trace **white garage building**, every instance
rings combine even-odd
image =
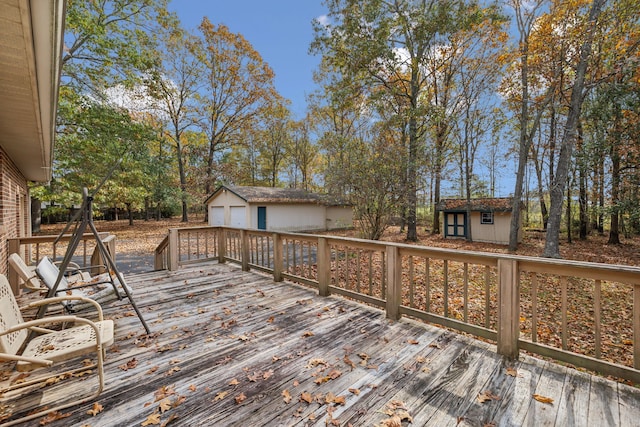
[[[321,231],[348,228],[353,226],[353,218],[352,207],[343,202],[335,200],[327,196],[313,193],[298,189],[246,186],[220,186],[205,202],[208,212],[208,223],[212,226],[225,226],[277,231]]]

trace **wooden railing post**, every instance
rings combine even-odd
[[[250,249],[249,244],[249,237],[247,232],[244,228],[240,230],[241,242],[241,265],[243,271],[249,271],[249,258],[250,254],[249,249]]]
[[[398,320],[402,317],[399,310],[402,300],[401,292],[402,290],[402,265],[398,247],[389,245],[386,249],[387,267],[387,282],[386,305],[386,318],[394,320]]]
[[[330,283],[331,271],[330,246],[327,242],[326,238],[319,236],[317,246],[317,273],[319,289],[319,296],[330,296]]]
[[[218,262],[221,263],[225,263],[226,259],[226,234],[224,229],[222,228],[218,228]]]
[[[498,269],[498,311],[497,352],[502,355],[510,359],[517,359],[519,355],[518,341],[519,337],[519,279],[518,264],[516,260],[508,259],[498,259],[497,267]]]
[[[8,280],[14,295],[19,295],[21,292],[18,275],[13,268],[8,268]],[[8,254],[17,253],[22,257],[22,254],[20,254],[20,241],[19,237],[14,239],[8,239]]]
[[[168,259],[168,270],[172,271],[179,269],[179,230],[175,228],[171,228],[169,231]]]
[[[283,254],[282,239],[279,233],[273,233],[272,237],[273,247],[273,271],[274,281],[279,282],[283,280],[283,274],[282,276],[283,268]]]

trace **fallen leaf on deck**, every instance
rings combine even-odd
[[[329,392],[325,397],[325,403],[329,404],[334,403],[340,405],[345,405],[345,397],[343,396],[335,396],[333,393]]]
[[[324,359],[318,358],[313,358],[307,363],[306,368],[308,369],[319,366],[319,365],[328,366],[328,364]]]
[[[313,398],[310,393],[306,392],[302,392],[300,396],[300,401],[303,401],[309,404],[313,401]]]
[[[314,333],[310,331],[307,331],[302,334],[303,339],[304,338],[314,336]]]
[[[506,374],[513,377],[517,377],[517,370],[514,368],[507,368],[506,370]]]
[[[171,409],[172,406],[170,401],[169,398],[165,398],[159,402],[159,408],[161,413],[163,413]]]
[[[241,394],[235,397],[235,400],[236,404],[239,404],[245,401],[246,399],[246,395],[245,397],[244,393],[241,393]]]
[[[399,416],[395,415],[388,419],[381,422],[382,423],[377,426],[384,427],[402,427],[402,421]]]
[[[349,388],[348,391],[355,395],[359,395],[360,394],[360,390],[356,388]]]
[[[234,378],[230,380],[228,384],[229,385],[235,386],[239,384],[239,381],[235,378]]]
[[[136,367],[138,362],[137,361],[135,358],[133,358],[126,363],[117,367],[121,369],[121,370],[126,371],[130,369],[132,369]]]
[[[412,345],[416,345],[419,344],[419,341],[413,339],[409,339],[407,342]]]
[[[216,401],[222,400],[227,396],[228,392],[226,391],[222,392],[220,392],[216,394],[213,401],[215,402]]]
[[[351,369],[352,370],[356,367],[355,363],[349,359],[348,355],[345,355],[343,359],[343,360]]]
[[[282,394],[284,402],[288,404],[289,403],[290,403],[292,397],[291,396],[288,390],[285,389],[281,394]]]
[[[140,426],[159,425],[160,423],[160,414],[156,412],[148,416],[146,420],[140,424],[142,425]]]
[[[103,409],[104,409],[102,405],[96,402],[94,402],[92,408],[92,409],[87,411],[87,414],[94,416],[95,416],[103,411]]]
[[[483,403],[493,400],[499,400],[502,398],[501,397],[494,394],[490,391],[486,390],[478,394],[477,398],[478,402]]]
[[[161,427],[165,427],[175,420],[178,419],[178,415],[174,414],[171,414],[167,420],[163,424],[162,422]]]
[[[270,370],[267,371],[263,373],[262,378],[265,380],[269,379],[274,373],[274,371],[270,369]]]
[[[190,391],[194,392],[198,389],[197,388],[196,386],[192,384],[193,385],[191,385],[188,387]]]
[[[172,407],[175,408],[180,405],[186,401],[186,397],[184,396],[178,396],[172,403]]]
[[[166,376],[170,376],[174,374],[174,373],[179,371],[182,369],[178,366],[175,366],[169,370],[165,375]]]
[[[156,402],[161,400],[168,396],[173,395],[175,394],[175,390],[173,386],[163,386],[155,392],[155,400]]]
[[[543,396],[536,394],[534,394],[533,397],[536,401],[547,404],[553,404],[554,400],[551,398]]]

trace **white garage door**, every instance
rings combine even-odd
[[[245,206],[230,206],[230,226],[232,227],[247,228],[246,219]]]
[[[209,225],[214,226],[224,226],[224,207],[210,207],[209,218]]]

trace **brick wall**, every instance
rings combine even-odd
[[[28,191],[27,183],[25,178],[5,152],[0,147],[0,259],[0,274],[7,274],[7,268],[8,248],[7,239],[11,238],[28,236],[31,235],[30,216],[30,201]]]

